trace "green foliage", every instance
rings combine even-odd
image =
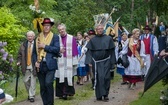
[[[0,48],[1,52],[0,55],[0,68],[1,74],[0,72],[1,81],[1,85],[5,83],[6,83],[6,80],[8,83],[10,79],[13,75],[14,70],[13,69],[13,63],[12,65],[13,60],[12,55],[16,56],[20,42],[23,38],[24,37],[23,34],[26,30],[26,28],[24,28],[16,18],[11,12],[10,9],[9,9],[5,7],[1,7],[0,9],[0,13],[2,17],[1,16],[0,25]],[[8,45],[6,47],[5,45],[7,44]],[[7,43],[4,45],[3,45],[5,43]],[[3,81],[5,80],[5,82]]]
[[[160,90],[164,89],[163,88],[162,84],[163,83],[159,82],[156,84],[146,92],[145,93],[143,96],[144,97],[141,97],[142,93],[139,94],[139,99],[136,100],[130,103],[130,105],[160,105],[161,104],[160,99]]]
[[[12,62],[13,64],[13,59],[12,55],[9,55],[8,52],[6,52],[4,48],[6,47],[7,43],[5,42],[0,42],[0,87],[2,87],[2,85],[3,85],[7,82],[9,81],[11,76],[14,71],[13,72]]]
[[[66,21],[67,26],[69,26],[68,29],[68,31],[76,35],[77,32],[80,31],[81,31],[81,32],[86,30],[87,28],[92,27],[93,27],[94,23],[93,19],[92,14],[90,11],[91,8],[89,7],[92,7],[93,3],[92,5],[92,2],[87,3],[83,2],[79,2],[77,6],[71,10],[71,13],[69,17]]]
[[[33,30],[33,24],[32,22],[36,16],[35,12],[30,9],[29,7],[30,5],[34,5],[34,0],[18,0],[16,3],[16,0],[8,0],[10,1],[5,0],[1,0],[0,5],[1,7],[5,6],[11,9],[11,11],[18,20],[20,20],[21,24],[21,25],[26,27],[30,30]],[[57,4],[55,0],[39,0],[39,10],[46,12],[45,13],[42,17],[56,18],[58,17],[56,12],[53,9],[54,5],[58,5]]]
[[[150,0],[149,4],[150,2],[150,8],[156,11],[156,12],[159,16],[167,14],[168,13],[167,9],[168,11],[168,7],[167,4],[168,6],[168,1],[166,0]]]
[[[115,13],[112,14],[113,22],[115,22],[117,18],[121,16],[120,23],[120,24],[124,26],[131,32],[132,29],[136,27],[141,28],[140,26],[144,26],[146,22],[145,21],[147,15],[149,18],[149,25],[152,25],[152,21],[156,18],[157,14],[159,17],[159,21],[163,21],[166,24],[168,24],[168,22],[165,20],[168,20],[167,12],[167,8],[168,2],[167,0],[148,0],[148,3],[147,0],[112,0],[114,1],[108,0],[92,0],[95,1],[97,3],[97,7],[102,8],[109,14],[114,6],[118,9]],[[133,3],[133,7],[132,9],[132,5]]]
[[[13,81],[11,81],[4,85],[5,88],[4,89],[5,93],[7,93],[11,95],[13,98],[14,96],[14,100],[10,103],[8,104],[7,102],[7,105],[13,105],[15,103],[25,100],[27,100],[28,95],[27,91],[25,87],[25,85],[23,81],[23,77],[22,74],[19,78],[18,86],[18,90],[17,99],[15,96],[15,91],[16,93],[15,89],[16,81],[15,80],[17,79],[13,78],[12,77]],[[40,92],[40,86],[37,78],[36,83],[36,94],[37,96],[41,94],[39,94]]]
[[[167,105],[168,103],[168,75],[166,75],[162,80],[163,87],[164,86],[167,88],[162,89],[162,93],[161,98],[162,105]]]
[[[160,98],[162,105],[168,105],[168,87],[166,88],[160,92],[163,94],[161,95]]]
[[[40,0],[39,3],[39,9],[45,12],[46,13],[42,16],[45,17],[50,17],[54,18],[56,23],[58,22],[62,22],[66,24],[69,32],[72,34],[76,34],[77,31],[81,31],[83,32],[87,30],[89,28],[94,26],[93,18],[93,14],[94,15],[102,13],[110,13],[113,7],[114,7],[115,5],[118,10],[118,11],[112,14],[113,22],[115,22],[116,21],[118,17],[122,16],[120,20],[120,24],[121,24],[131,31],[133,28],[138,27],[140,28],[141,25],[145,26],[145,17],[149,15],[150,22],[152,21],[151,19],[155,18],[156,15],[160,15],[159,20],[164,22],[167,23],[167,16],[165,15],[167,12],[167,7],[168,1],[166,0],[150,0],[150,3],[145,0],[135,0],[132,2],[133,0],[112,0],[114,1],[108,0],[57,0]],[[0,6],[5,6],[11,8],[12,13],[20,20],[22,25],[32,30],[33,28],[32,21],[34,18],[33,12],[29,9],[29,5],[34,4],[34,0],[18,0],[17,2],[14,0],[1,0],[0,2]],[[131,10],[133,2],[134,6],[133,11]],[[55,33],[55,28],[54,31]]]
[[[15,17],[10,11],[9,9],[5,7],[1,7],[0,9],[0,13],[2,17],[1,16],[0,25],[0,39],[1,37],[0,41],[7,42],[8,44],[8,46],[6,48],[9,53],[12,54],[16,53],[19,45],[19,41],[24,37],[22,33],[26,31],[26,28],[23,27]]]
[[[67,30],[70,34],[77,35],[75,34],[79,31],[83,32],[88,31],[89,28],[93,28],[94,24],[93,15],[97,15],[102,9],[100,8],[98,9],[95,2],[88,0],[81,0],[74,2],[76,3],[71,2],[75,0],[71,0],[63,3],[68,4],[68,8],[64,7],[65,8],[67,9],[65,10],[63,10],[59,12],[63,14],[60,14],[60,21],[66,24],[67,26]],[[61,10],[59,7],[60,6],[64,4],[58,2],[58,6],[57,8]],[[73,7],[70,6],[73,4]]]

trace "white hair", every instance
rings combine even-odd
[[[35,36],[35,33],[32,31],[28,31],[26,35],[31,35]]]
[[[60,27],[64,27],[65,31],[66,29],[66,25],[63,23],[62,23],[58,25],[57,28]]]

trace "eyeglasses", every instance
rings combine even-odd
[[[43,27],[51,27],[51,25],[49,24],[44,24]]]

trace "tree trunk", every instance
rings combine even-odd
[[[134,0],[132,0],[131,7],[131,14],[130,19],[130,23],[133,23],[133,17],[134,5]],[[131,29],[132,31],[132,26]]]

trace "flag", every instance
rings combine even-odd
[[[146,25],[149,25],[148,18],[148,16],[146,16]]]
[[[95,26],[99,24],[103,24],[105,26],[104,29],[106,28],[106,24],[109,23],[113,24],[112,23],[112,19],[111,16],[107,13],[103,13],[101,14],[95,15],[93,16],[95,24]]]
[[[114,26],[115,36],[116,37],[118,37],[118,33],[119,27],[118,29],[119,25],[118,21],[116,21]]]
[[[38,0],[34,0],[34,3],[36,11],[39,10],[39,1]]]
[[[155,24],[157,27],[158,23],[158,18],[160,17],[156,16]]]
[[[123,28],[124,32],[128,35],[129,34],[128,30],[124,27]]]
[[[140,28],[142,31],[144,27],[142,24]]]
[[[43,31],[43,27],[41,23],[43,22],[43,18],[35,18],[33,21],[34,30],[35,29],[37,29],[39,33]]]
[[[108,22],[106,25],[106,28],[105,26],[104,32],[106,35],[110,35],[114,36],[115,35],[115,31],[113,27],[113,24],[112,24]]]

